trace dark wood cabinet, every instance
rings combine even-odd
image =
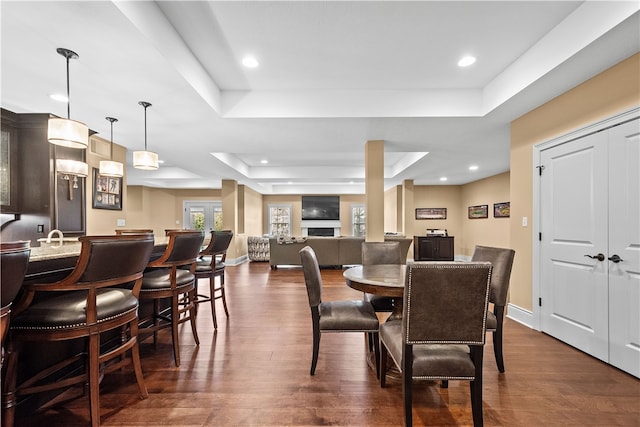
[[[1,235],[3,240],[30,240],[34,246],[38,238],[46,237],[48,232],[53,229],[59,229],[67,236],[77,236],[85,234],[85,178],[78,179],[78,188],[73,188],[73,182],[64,179],[62,175],[55,173],[55,158],[62,158],[85,161],[85,151],[52,145],[47,141],[47,127],[50,114],[17,114],[1,109],[3,131],[12,132],[2,136],[11,137],[12,154],[16,155],[13,171],[16,175],[11,175],[11,190],[17,193],[13,200],[18,200],[16,205],[2,207],[2,224]],[[3,214],[13,213],[11,217]]]
[[[454,261],[454,236],[448,236],[444,237],[438,236],[414,236],[414,261]]]

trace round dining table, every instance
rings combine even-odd
[[[381,296],[391,297],[393,300],[393,311],[387,320],[402,319],[402,301],[405,283],[406,268],[406,264],[379,264],[377,265],[369,265],[357,266],[346,269],[343,273],[345,279],[348,286],[354,289],[364,292]]]

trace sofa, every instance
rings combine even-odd
[[[310,246],[315,252],[320,266],[332,266],[353,265],[362,264],[362,254],[361,245],[365,241],[364,237],[340,236],[342,237],[327,237],[269,238],[269,257],[270,267],[274,269],[281,265],[301,265],[299,251],[306,246]],[[386,236],[384,241],[399,241],[403,257],[402,261],[406,263],[406,257],[413,239],[400,236]]]

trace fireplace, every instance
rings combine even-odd
[[[333,237],[340,236],[341,225],[339,220],[302,220],[301,224],[302,234],[303,237],[310,236],[326,236]]]
[[[307,235],[310,236],[333,237],[334,235],[334,228],[328,228],[312,227],[307,229]]]

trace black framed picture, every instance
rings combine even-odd
[[[468,218],[471,219],[477,219],[488,218],[488,205],[478,205],[474,206],[469,206],[468,209]]]
[[[93,168],[93,208],[96,209],[122,210],[122,177],[113,177],[101,175],[97,168]]]
[[[496,203],[493,205],[494,215],[495,218],[499,218],[510,217],[510,202],[502,202],[500,203]]]
[[[415,219],[419,220],[428,219],[447,219],[447,208],[415,208]]]

